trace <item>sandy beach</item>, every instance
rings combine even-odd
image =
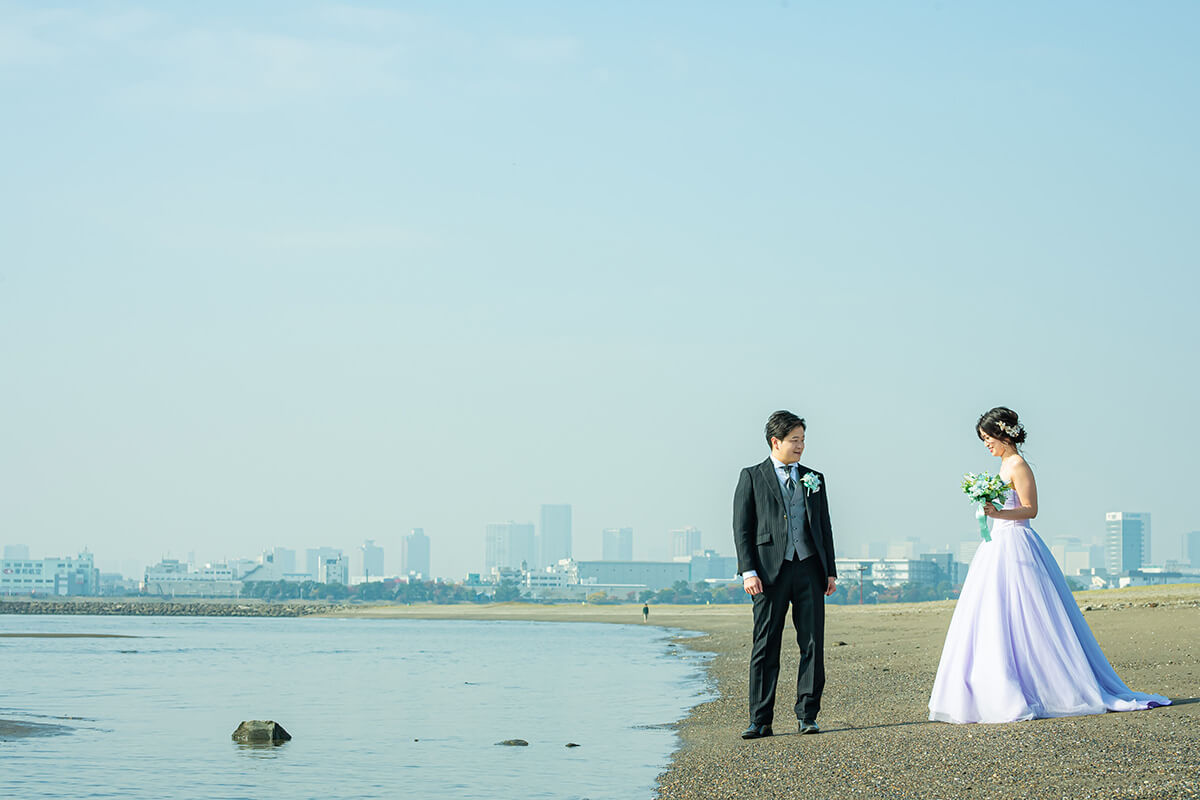
[[[1131,688],[1165,694],[1175,702],[1172,707],[1136,712],[991,725],[958,726],[928,722],[926,705],[953,602],[867,606],[827,606],[827,680],[819,736],[799,736],[790,720],[794,683],[781,681],[774,738],[744,742],[737,736],[747,722],[747,667],[750,642],[750,606],[651,606],[650,624],[701,632],[701,637],[681,639],[687,646],[715,653],[710,669],[720,697],[695,709],[679,726],[682,745],[660,780],[661,798],[997,798],[1105,798],[1190,798],[1200,796],[1200,585],[1079,593],[1076,598],[1116,670]],[[336,616],[545,620],[641,624],[640,606],[536,606],[518,603],[483,606],[369,606],[337,611]],[[795,648],[785,640],[783,676],[795,675]]]

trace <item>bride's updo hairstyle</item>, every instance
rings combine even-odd
[[[985,434],[997,440],[1006,442],[1017,448],[1026,441],[1026,433],[1024,427],[1020,422],[1016,412],[1006,407],[996,407],[983,414],[977,422],[977,434],[981,440]]]

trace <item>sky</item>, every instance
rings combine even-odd
[[[453,579],[483,568],[486,523],[537,521],[541,503],[572,504],[576,558],[599,558],[602,528],[633,526],[635,558],[667,559],[671,528],[699,527],[705,547],[732,555],[731,501],[739,470],[768,456],[762,425],[780,407],[808,419],[806,465],[825,474],[838,555],[859,556],[865,543],[918,537],[930,548],[975,537],[973,512],[957,486],[963,472],[997,468],[972,429],[982,411],[1004,404],[1020,412],[1039,489],[1042,538],[1102,536],[1106,510],[1151,511],[1154,561],[1181,557],[1181,536],[1200,527],[1191,484],[1197,399],[1200,88],[1200,8],[1192,3],[671,2],[553,3],[0,3],[0,544],[27,543],[35,558],[93,551],[101,568],[132,574],[166,556],[216,561],[283,547],[382,545],[397,571],[401,536],[418,526],[432,539],[432,572]]]

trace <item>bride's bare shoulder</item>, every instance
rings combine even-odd
[[[1007,474],[1006,480],[1010,481],[1018,475],[1032,477],[1032,469],[1021,455],[1016,454],[1009,457],[1002,466],[1002,475]]]

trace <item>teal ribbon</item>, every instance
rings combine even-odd
[[[979,507],[976,512],[976,517],[980,526],[980,535],[985,542],[990,542],[991,538],[987,522],[987,517],[984,512],[984,504]],[[1003,506],[998,500],[991,503],[996,510],[1002,510]]]

